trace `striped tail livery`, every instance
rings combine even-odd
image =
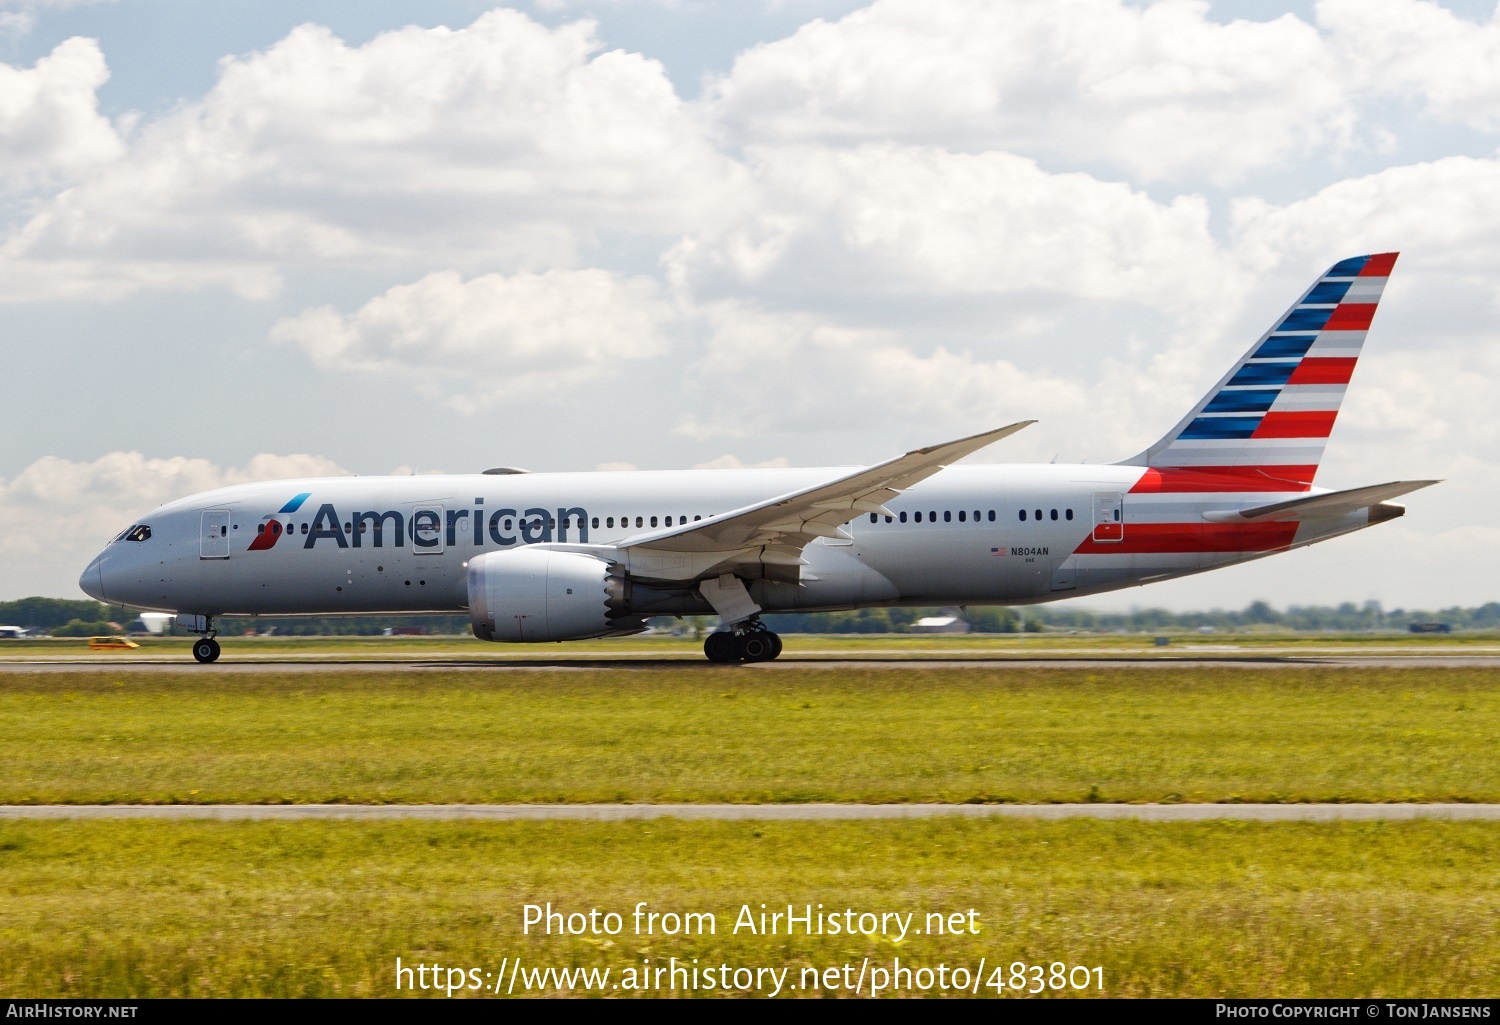
[[[1386,253],[1349,258],[1334,265],[1298,300],[1176,427],[1143,454],[1126,462],[1153,468],[1165,488],[1189,490],[1307,491],[1310,487],[1382,293],[1398,254]]]

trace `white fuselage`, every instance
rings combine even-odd
[[[660,528],[723,513],[825,481],[845,469],[804,468],[327,478],[233,486],[167,504],[138,522],[151,528],[148,540],[117,539],[89,565],[81,581],[85,591],[105,601],[135,608],[210,616],[457,612],[467,608],[466,565],[476,555],[538,544],[607,545]],[[766,612],[899,605],[1026,604],[1125,587],[1261,557],[1369,525],[1364,511],[1319,521],[1230,526],[1203,516],[1284,499],[1286,493],[1141,491],[1144,467],[1108,465],[962,465],[946,468],[885,504],[893,516],[861,514],[844,528],[851,540],[820,538],[805,549],[799,583],[767,578],[746,581],[754,598]],[[636,614],[704,614],[713,611],[691,588],[646,587],[637,591]]]

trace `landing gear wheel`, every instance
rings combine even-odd
[[[775,647],[771,639],[774,635],[766,631],[753,631],[740,635],[736,640],[736,650],[739,658],[747,662],[755,662],[768,661],[774,658]]]
[[[774,660],[779,657],[783,650],[783,642],[779,635],[773,632],[768,631],[766,635],[771,642],[772,650],[769,659]]]
[[[736,649],[735,638],[731,633],[721,631],[710,634],[704,641],[703,649],[706,656],[711,662],[722,664],[732,663],[739,659]]]
[[[221,651],[219,643],[215,639],[206,637],[198,640],[193,647],[193,656],[200,663],[211,663],[217,660]]]

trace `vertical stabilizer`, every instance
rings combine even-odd
[[[1313,480],[1384,287],[1398,254],[1388,253],[1348,258],[1331,267],[1271,328],[1170,432],[1140,455],[1124,462],[1156,468],[1169,490],[1308,490]]]

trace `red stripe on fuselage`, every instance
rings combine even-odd
[[[1295,522],[1239,524],[1219,523],[1126,523],[1124,540],[1120,542],[1098,542],[1089,537],[1075,550],[1075,554],[1222,553],[1265,552],[1288,548],[1292,543],[1299,525]]]
[[[1148,468],[1129,491],[1133,494],[1182,493],[1308,491],[1316,472],[1317,465],[1260,465],[1256,466],[1216,466]]]
[[[1251,438],[1325,438],[1329,436],[1337,415],[1335,411],[1267,412]]]
[[[1350,381],[1357,361],[1357,357],[1304,357],[1288,380],[1287,385],[1313,385],[1346,384]]]

